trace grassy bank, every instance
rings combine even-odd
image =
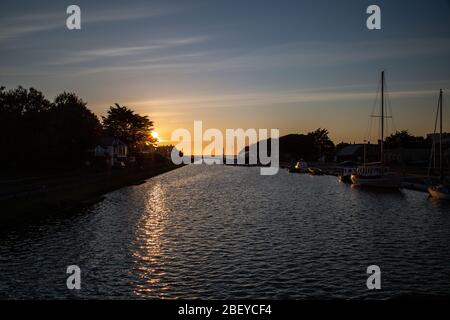
[[[67,172],[41,177],[34,177],[4,180],[0,188],[2,197],[0,203],[2,209],[0,215],[0,223],[17,223],[40,218],[50,214],[61,214],[65,212],[69,212],[94,203],[102,199],[102,195],[125,186],[139,184],[152,177],[180,167],[169,163],[154,163],[150,165],[123,169],[96,171],[81,171]]]

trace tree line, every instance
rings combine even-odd
[[[89,150],[93,149],[101,136],[108,135],[121,139],[127,144],[131,152],[135,152],[151,146],[156,142],[151,135],[153,128],[153,122],[146,116],[139,115],[129,108],[118,104],[110,107],[106,115],[100,118],[89,109],[86,102],[71,92],[64,92],[58,95],[51,101],[45,97],[43,93],[33,88],[26,89],[20,86],[16,88],[8,90],[4,87],[0,87],[0,162],[2,170],[52,167],[59,166],[81,166],[88,157]]]
[[[305,134],[290,134],[279,138],[280,157],[280,161],[292,161],[302,159],[306,161],[312,161],[323,160],[329,162],[334,161],[336,153],[343,148],[351,144],[348,143],[339,143],[336,146],[329,136],[329,131],[324,128],[320,128]],[[402,130],[392,134],[385,139],[385,149],[392,149],[402,148],[411,149],[424,149],[431,148],[432,141],[421,136],[415,136],[411,134],[406,130]],[[249,146],[244,149],[249,151]],[[268,146],[270,150],[270,142]]]
[[[410,134],[408,130],[400,130],[402,131],[397,131],[386,137],[384,141],[384,146],[387,150],[392,149],[404,148],[407,149],[427,149],[431,148],[432,140],[421,136],[417,136]],[[337,151],[349,145],[349,143],[340,142],[336,147]]]

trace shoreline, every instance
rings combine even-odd
[[[57,177],[48,184],[44,184],[30,191],[20,191],[6,199],[1,200],[2,212],[0,215],[0,223],[6,225],[29,222],[30,220],[42,219],[48,216],[56,214],[61,215],[72,212],[94,204],[103,200],[105,194],[129,186],[142,184],[152,177],[180,168],[181,166],[170,163],[162,163],[116,170],[94,173],[86,173],[78,174],[74,172],[70,180],[65,177]]]
[[[431,185],[438,185],[440,182],[439,177],[435,176],[429,176],[425,174],[426,169],[422,168],[409,167],[403,168],[394,167],[395,170],[401,174],[403,179],[401,189],[405,189],[423,192],[428,194],[428,187]],[[341,172],[342,168],[337,166],[336,164],[328,165],[319,164],[315,163],[312,167],[322,170],[324,175],[338,177]],[[226,166],[256,167],[264,167],[259,164],[250,165],[246,164],[238,164],[235,163],[231,164],[223,164]],[[288,169],[290,163],[280,163],[279,169]]]

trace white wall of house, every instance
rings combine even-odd
[[[97,157],[106,157],[113,156],[114,153],[113,148],[112,146],[105,147],[99,146],[97,146],[94,151],[94,155]]]
[[[102,146],[98,145],[94,150],[94,153],[95,157],[105,157],[107,162],[108,166],[113,166],[114,164],[115,158],[125,158],[127,157],[128,149],[126,145],[121,144],[117,143],[113,143],[113,145],[107,146]]]
[[[118,157],[126,157],[127,155],[127,146],[123,145],[119,145],[117,146],[116,146],[114,151],[114,155]]]
[[[101,157],[105,156],[106,152],[106,149],[100,146],[96,146],[94,150],[94,156],[97,157]]]

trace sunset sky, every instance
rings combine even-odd
[[[368,138],[369,115],[372,111],[381,70],[385,68],[396,130],[406,129],[415,134],[423,135],[432,131],[439,89],[444,88],[445,129],[450,131],[450,0],[423,1],[308,0],[284,1],[187,1],[15,1],[5,0],[0,3],[0,85],[12,88],[20,85],[37,88],[51,98],[63,91],[75,91],[97,115],[102,115],[116,101],[152,118],[163,141],[167,143],[173,130],[177,128],[192,128],[194,120],[203,120],[204,128],[279,128],[282,134],[306,132],[319,127],[328,128],[334,141],[362,141]],[[366,7],[376,3],[382,8],[382,31],[369,31],[366,27]],[[82,30],[69,31],[66,27],[66,9],[71,3],[81,6]],[[370,137],[377,136],[374,126]]]

